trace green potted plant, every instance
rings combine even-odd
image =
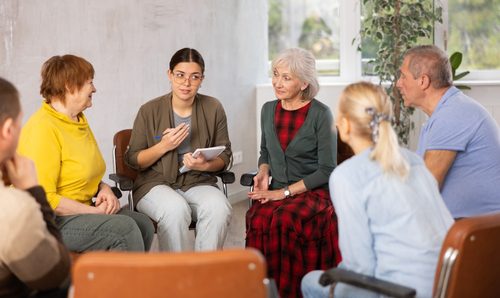
[[[450,57],[449,59],[452,71],[452,78],[454,82],[464,77],[470,73],[470,71],[467,71],[461,72],[457,74],[457,71],[460,66],[462,62],[463,54],[460,52],[454,52]],[[469,90],[472,89],[468,86],[460,84],[455,84],[456,87],[463,90]]]
[[[375,58],[371,61],[373,65],[373,70],[379,78],[381,84],[387,84],[386,90],[394,104],[394,126],[402,145],[408,145],[410,131],[414,125],[410,119],[414,109],[405,107],[400,94],[396,86],[399,70],[405,51],[425,40],[428,44],[432,39],[435,22],[442,22],[442,7],[435,7],[433,0],[415,0],[411,1],[395,0],[363,0],[365,15],[363,20],[360,34],[363,39],[371,39],[378,47]]]

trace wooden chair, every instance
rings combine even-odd
[[[433,297],[438,298],[451,297],[455,298],[468,297],[500,297],[500,213],[462,219],[455,222],[446,235],[440,254],[435,276]],[[415,290],[343,269],[334,268],[324,273],[319,280],[321,284],[326,285],[336,282],[343,282],[392,297],[415,297]]]
[[[137,172],[126,165],[125,160],[125,153],[128,147],[130,141],[132,130],[130,129],[125,129],[115,133],[113,140],[113,157],[114,173],[110,174],[109,178],[114,181],[119,190],[128,192],[128,202],[130,210],[134,210],[134,203],[132,191],[133,187],[133,183],[137,176]],[[235,176],[233,172],[227,171],[223,171],[215,174],[215,175],[221,179],[223,191],[226,197],[228,197],[227,190],[227,184],[232,184],[235,180]],[[189,229],[194,229],[196,222],[192,222]]]
[[[252,249],[235,249],[231,250],[204,252],[164,253],[89,252],[79,257],[73,268],[72,274],[74,298],[126,297],[167,297],[171,298],[208,297],[234,297],[249,298],[268,297],[269,293],[275,293],[275,289],[267,289],[268,284],[265,261],[260,253]]]

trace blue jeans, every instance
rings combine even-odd
[[[319,284],[319,279],[321,275],[324,271],[319,270],[315,270],[308,273],[304,276],[301,282],[301,290],[304,298],[318,298],[322,297],[325,298],[329,297],[330,286],[323,287],[323,286]]]
[[[143,214],[124,209],[115,214],[111,215],[97,214],[84,214],[65,216],[56,216],[56,223],[61,232],[64,243],[70,251],[79,252],[97,250],[149,251],[154,234],[154,228],[150,219]]]

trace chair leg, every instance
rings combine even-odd
[[[227,199],[228,197],[227,184],[225,183],[222,184],[223,190],[223,192]]]
[[[134,204],[132,194],[130,190],[128,196],[129,209],[132,211],[134,211]]]

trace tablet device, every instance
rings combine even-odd
[[[202,153],[206,160],[211,160],[215,158],[221,154],[226,148],[226,146],[217,146],[215,147],[203,148],[199,148],[194,151],[193,153],[193,157],[198,157]],[[190,170],[189,168],[184,165],[179,169],[179,173],[184,173]]]

